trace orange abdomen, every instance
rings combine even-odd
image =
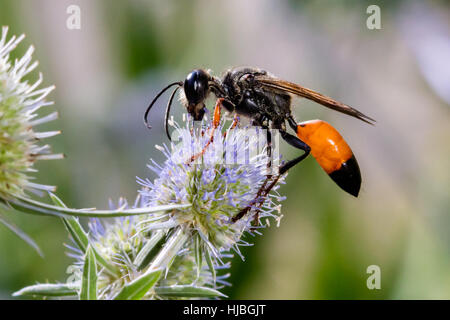
[[[361,177],[359,167],[351,149],[343,138],[336,129],[326,122],[321,120],[312,120],[298,124],[297,129],[297,137],[310,146],[312,155],[328,175],[345,191],[355,196],[358,196],[361,184]]]
[[[311,147],[311,153],[322,168],[329,174],[340,169],[342,164],[352,157],[353,154],[351,149],[336,129],[326,122],[321,120],[311,120],[299,124],[297,128],[297,136],[303,141]]]

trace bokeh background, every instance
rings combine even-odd
[[[11,34],[24,33],[28,36],[17,52],[22,53],[33,43],[47,85],[57,84],[52,98],[61,117],[47,128],[62,129],[63,134],[52,139],[53,150],[67,154],[66,160],[39,163],[39,182],[58,186],[58,194],[71,207],[106,207],[109,200],[124,196],[132,201],[138,188],[134,177],[152,177],[146,166],[149,158],[163,159],[153,145],[167,142],[162,126],[164,102],[151,113],[154,127],[150,133],[142,124],[142,115],[150,100],[160,88],[170,81],[182,80],[193,67],[210,68],[218,75],[231,66],[249,65],[261,67],[283,78],[317,90],[355,107],[378,120],[375,127],[304,101],[295,101],[297,119],[325,119],[341,131],[357,156],[364,180],[360,197],[355,199],[340,190],[311,157],[291,171],[280,193],[287,195],[282,211],[284,216],[279,227],[273,226],[252,241],[256,245],[243,249],[247,261],[233,258],[230,281],[234,284],[224,292],[234,299],[450,299],[449,172],[450,142],[450,9],[447,1],[286,1],[266,0],[200,1],[16,0],[0,0],[0,25],[9,25]],[[46,256],[42,259],[26,244],[0,224],[0,298],[9,299],[16,289],[38,282],[67,280],[66,268],[72,260],[65,255],[66,231],[58,219],[19,215],[10,218],[36,240]],[[381,31],[366,28],[367,6],[375,3],[381,7]],[[81,7],[81,30],[66,29],[67,8],[71,3]],[[366,286],[368,265],[378,265],[381,269],[381,290],[369,290]],[[297,152],[285,145],[282,150],[286,158],[292,158]],[[177,102],[175,117],[181,119],[182,109]]]

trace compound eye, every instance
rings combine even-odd
[[[196,105],[204,100],[206,96],[208,89],[208,82],[209,78],[208,74],[204,71],[200,69],[196,69],[189,74],[184,82],[184,88],[185,94],[189,104]]]

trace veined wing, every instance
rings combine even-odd
[[[278,90],[296,95],[316,102],[324,106],[342,113],[352,116],[361,120],[365,122],[373,125],[376,121],[368,116],[357,110],[349,106],[335,100],[329,97],[315,91],[290,82],[275,78],[270,77],[263,75],[265,76],[258,76],[254,78],[254,82],[255,81],[264,87]]]

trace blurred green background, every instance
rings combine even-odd
[[[319,118],[329,121],[342,133],[358,158],[363,177],[362,191],[359,198],[353,198],[338,188],[311,157],[291,171],[280,193],[287,195],[282,211],[284,216],[279,227],[274,226],[264,231],[264,236],[251,239],[256,245],[244,249],[245,263],[237,257],[232,261],[231,286],[224,293],[235,299],[450,299],[449,172],[450,144],[449,114],[450,94],[450,9],[447,1],[282,1],[270,0],[196,1],[20,0],[0,0],[0,25],[10,25],[10,35],[24,33],[28,36],[16,52],[22,53],[33,43],[47,85],[57,84],[52,97],[60,119],[46,127],[63,130],[63,134],[51,140],[54,151],[67,154],[66,160],[38,163],[38,182],[58,186],[58,194],[71,207],[107,207],[108,199],[124,196],[132,201],[138,188],[134,177],[153,177],[146,168],[147,159],[163,160],[153,145],[167,142],[162,126],[164,102],[153,111],[150,118],[154,128],[149,132],[142,123],[142,115],[148,103],[158,90],[170,81],[182,80],[190,70],[198,67],[209,68],[217,75],[232,66],[248,65],[261,67],[283,78],[317,90],[355,107],[377,120],[375,127],[304,101],[296,101],[295,116],[302,120]],[[0,298],[9,299],[16,289],[38,282],[67,280],[66,269],[70,262],[63,244],[70,242],[59,219],[18,215],[10,218],[33,237],[43,250],[45,258],[40,257],[26,244],[0,224]],[[381,31],[366,28],[367,6],[375,3],[381,7]],[[67,8],[71,3],[81,7],[81,30],[66,29]],[[378,265],[381,269],[381,290],[369,290],[366,285],[368,265]],[[297,152],[284,144],[283,153],[289,160]],[[177,102],[175,114],[179,120],[183,110]]]

